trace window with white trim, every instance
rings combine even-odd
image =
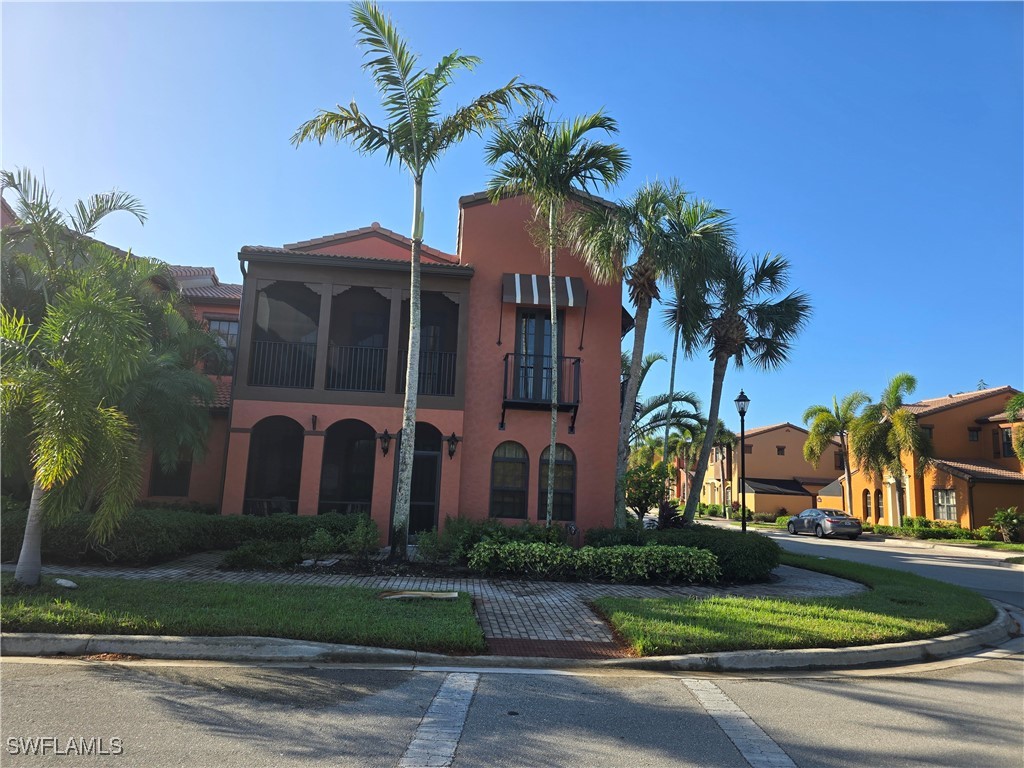
[[[956,492],[952,489],[933,489],[933,498],[934,516],[936,520],[945,520],[954,521],[958,520],[956,504]]]

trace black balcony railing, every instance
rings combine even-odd
[[[371,505],[369,501],[340,501],[320,500],[318,507],[318,514],[336,513],[343,514],[362,514],[368,517],[370,514],[370,509]]]
[[[316,343],[300,343],[255,341],[252,345],[252,354],[249,372],[249,385],[256,386],[301,388],[309,389],[313,387],[316,352]]]
[[[504,358],[503,409],[500,427],[504,428],[506,408],[520,408],[541,409],[550,407],[552,390],[552,356],[528,355],[509,353]],[[560,356],[557,358],[558,372],[558,387],[557,400],[559,410],[572,411],[570,431],[574,431],[575,422],[581,396],[581,358]]]
[[[456,366],[457,358],[456,353],[421,351],[419,363],[418,382],[418,394],[422,395],[445,396],[453,396],[455,392]],[[400,350],[399,372],[398,376],[397,389],[398,393],[404,393],[407,368],[408,350]]]
[[[327,369],[325,387],[330,390],[362,391],[369,392],[384,392],[387,363],[387,348],[339,346],[331,345],[328,348]]]
[[[274,514],[297,514],[298,506],[298,500],[281,497],[271,498],[244,498],[243,514],[257,516],[268,516]]]

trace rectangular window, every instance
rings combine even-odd
[[[930,442],[933,438],[933,426],[921,426],[921,430]]]
[[[207,317],[208,330],[217,337],[219,345],[223,353],[223,360],[207,359],[204,363],[204,371],[209,374],[228,375],[233,374],[235,356],[238,343],[239,325],[237,320],[214,319]]]
[[[776,446],[777,454],[779,456],[784,456],[785,454],[785,446]]]
[[[150,480],[150,496],[188,497],[192,462],[192,457],[182,458],[171,472],[165,471],[158,459],[154,455]]]
[[[1001,428],[1002,446],[1002,458],[1010,458],[1014,456],[1012,432],[1012,428]]]
[[[744,454],[752,454],[752,450],[753,446],[749,444],[745,444],[744,447]]]
[[[934,516],[936,520],[958,521],[956,505],[956,494],[955,490],[947,489],[934,489],[933,494]]]
[[[980,436],[980,428],[968,428],[968,436],[970,442],[979,442]]]
[[[997,428],[992,430],[992,436],[993,458],[1001,458],[1001,439],[1000,430]]]
[[[842,471],[845,467],[843,455],[841,452],[837,451],[834,455],[834,466],[835,470]]]

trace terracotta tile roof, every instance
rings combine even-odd
[[[1005,410],[1003,412],[986,417],[976,419],[975,422],[979,424],[992,423],[1006,423],[1010,422],[1009,415]]]
[[[926,399],[903,406],[909,411],[918,416],[927,415],[953,407],[980,400],[996,395],[1005,394],[1016,394],[1017,390],[1008,385],[1000,387],[952,394],[942,397]]]
[[[226,409],[230,406],[231,400],[232,383],[233,379],[229,376],[209,376],[215,387],[215,395],[210,407],[215,410],[220,409]]]
[[[408,269],[408,265],[394,259],[371,257],[340,255],[321,253],[312,253],[274,246],[247,245],[241,248],[239,254],[240,259],[248,255],[270,254],[297,257],[317,257],[337,260],[341,262],[356,263],[366,262],[373,264],[396,266],[400,268]],[[436,261],[424,263],[422,267],[450,270],[455,273],[473,274],[473,267],[451,262]]]
[[[809,434],[807,429],[801,427],[789,422],[785,422],[746,430],[746,436],[749,440],[750,437],[762,434],[779,429],[788,428],[796,430],[805,434]],[[840,444],[836,439],[831,442],[838,447]]]
[[[490,193],[486,191],[476,192],[459,197],[459,206],[463,207],[483,202],[489,202],[491,199]],[[598,196],[584,191],[575,191],[573,194],[579,198],[603,205],[608,208],[617,208],[616,204]],[[510,195],[507,197],[518,197],[523,195]]]
[[[356,239],[369,234],[376,234],[399,243],[407,247],[411,247],[412,243],[411,239],[394,231],[383,227],[377,222],[373,222],[370,226],[324,236],[309,240],[301,241],[284,245],[285,250],[304,251],[310,248],[339,241]],[[421,255],[438,262],[451,264],[458,263],[458,257],[441,251],[421,243]]]
[[[168,265],[169,270],[176,279],[183,279],[201,277],[210,277],[215,284],[219,282],[216,275],[215,269],[211,267],[199,267],[183,265]]]
[[[991,462],[979,460],[932,459],[929,463],[951,474],[968,479],[1018,483],[1024,484],[1024,472],[1013,471]]]
[[[222,283],[217,285],[197,286],[186,287],[182,288],[182,294],[186,297],[192,299],[213,299],[241,301],[242,293],[242,286],[238,284],[224,284]]]

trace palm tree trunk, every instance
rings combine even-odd
[[[695,470],[690,493],[684,512],[684,519],[693,520],[700,488],[702,487],[716,433],[716,427],[718,423],[722,389],[728,364],[728,354],[718,353],[714,358],[713,379],[713,385],[708,415],[708,427],[705,431],[705,438],[702,445],[698,463]],[[723,487],[723,503],[724,501],[724,485]]]
[[[846,431],[840,433],[840,440],[844,466],[844,470],[846,485],[847,507],[845,511],[850,515],[854,515],[854,509],[852,485],[852,474],[850,468],[849,451]]]
[[[15,574],[15,581],[28,586],[39,586],[41,573],[41,537],[43,525],[42,502],[43,491],[38,482],[34,481],[22,547],[20,552]]]
[[[418,374],[420,353],[420,254],[423,230],[422,195],[422,178],[417,176],[414,180],[414,210],[410,276],[410,313],[407,366],[401,440],[398,445],[399,468],[392,526],[391,560],[406,560],[409,531],[409,519],[412,476],[415,447],[415,433],[418,390]]]
[[[639,372],[642,365],[646,332],[651,301],[650,297],[639,295],[637,303],[637,312],[634,329],[634,340],[628,380],[620,417],[620,429],[618,447],[616,473],[615,527],[622,528],[626,526],[626,513],[624,480],[629,454],[629,437],[639,385]]]
[[[558,350],[559,352],[556,292],[556,275],[557,225],[555,204],[552,200],[549,204],[548,230],[549,292],[551,336],[551,413],[549,455],[547,474],[546,527],[552,526],[553,515],[558,413],[558,377],[559,369]]]
[[[674,332],[673,350],[671,360],[668,413],[670,417],[674,407],[675,385],[675,378],[678,355],[679,339],[679,329],[677,325]],[[666,421],[664,432],[662,457],[667,466],[668,456],[668,451],[671,420],[669,417]]]

